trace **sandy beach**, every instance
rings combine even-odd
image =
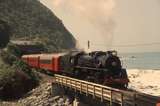
[[[130,81],[129,86],[129,88],[133,89],[137,91],[144,92],[142,93],[150,94],[156,96],[160,96],[160,70],[147,70],[133,69],[129,69],[127,70]]]

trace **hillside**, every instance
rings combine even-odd
[[[56,17],[52,12],[37,0],[0,0],[0,11],[1,9],[0,16],[0,20],[2,20],[6,22],[10,27],[12,34],[11,40],[24,40],[37,41],[42,44],[44,45],[48,52],[49,51],[55,51],[63,49],[67,49],[74,48],[75,46],[75,40],[71,33],[67,31],[67,30],[64,26],[61,20]]]
[[[40,79],[38,75],[35,70],[31,68],[19,58],[20,54],[21,51],[14,45],[10,44],[9,43],[5,50],[0,50],[0,100],[4,100],[15,99],[19,98],[25,94],[25,93],[29,91],[35,87],[39,84],[39,79]]]

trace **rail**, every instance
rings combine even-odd
[[[55,83],[62,86],[67,87],[75,91],[76,92],[84,93],[87,95],[85,96],[92,95],[94,99],[95,98],[100,98],[102,102],[103,100],[108,101],[110,102],[110,106],[114,103],[118,104],[122,106],[144,106],[145,103],[146,105],[147,106],[156,106],[156,102],[158,101],[158,97],[153,97],[149,95],[144,94],[132,91],[126,91],[113,88],[97,84],[90,82],[85,81],[60,75],[55,74]]]

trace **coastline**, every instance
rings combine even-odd
[[[149,94],[155,96],[160,96],[160,69],[127,69],[128,76],[130,81],[128,88],[144,93]]]

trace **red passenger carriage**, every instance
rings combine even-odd
[[[34,68],[39,68],[48,70],[55,73],[60,73],[60,68],[61,70],[60,63],[60,57],[64,55],[64,53],[58,53],[56,54],[44,54],[30,55],[26,55],[22,56],[23,61],[24,61],[29,65]]]

